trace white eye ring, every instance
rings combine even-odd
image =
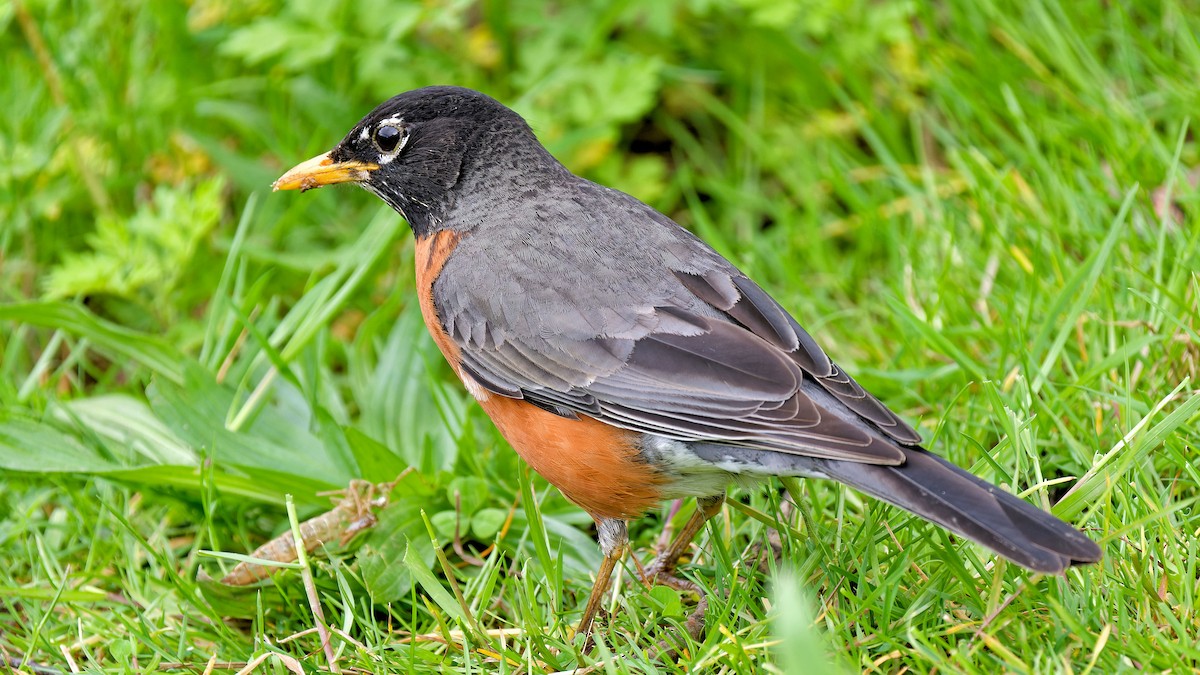
[[[393,155],[399,152],[407,140],[407,130],[402,126],[390,124],[382,124],[377,127],[372,135],[372,141],[380,152],[385,155]]]
[[[398,156],[405,146],[409,138],[409,130],[401,118],[394,117],[381,120],[375,124],[373,128],[364,129],[362,133],[362,139],[367,141],[368,137],[380,155],[377,161],[380,164],[388,164]]]

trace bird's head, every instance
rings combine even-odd
[[[360,120],[333,149],[295,166],[272,184],[275,190],[307,190],[338,183],[355,183],[379,196],[407,219],[415,230],[426,228],[446,208],[464,173],[479,167],[489,168],[489,173],[523,171],[529,164],[518,160],[531,147],[548,157],[521,116],[486,95],[460,87],[439,86],[409,91],[389,99]]]

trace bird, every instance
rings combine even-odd
[[[456,86],[431,86],[398,94],[369,112],[331,150],[294,166],[273,183],[274,190],[306,190],[334,184],[354,183],[382,199],[406,220],[414,235],[416,299],[431,337],[465,387],[524,461],[594,519],[603,561],[575,632],[589,634],[615,567],[630,548],[627,523],[667,500],[695,497],[698,509],[643,570],[645,580],[694,590],[698,587],[675,576],[678,563],[708,519],[720,512],[728,487],[783,477],[831,479],[926,519],[1035,573],[1053,574],[1102,559],[1101,547],[1075,527],[926,450],[917,431],[856,382],[774,298],[702,239],[635,197],[576,176],[547,150],[521,115],[483,93]],[[696,638],[704,628],[699,609],[685,627]]]

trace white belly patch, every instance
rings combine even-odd
[[[749,458],[747,452],[735,447],[729,447],[727,454],[716,461],[699,457],[687,442],[646,434],[641,445],[641,450],[647,460],[657,466],[668,482],[663,486],[663,497],[669,499],[688,497],[701,497],[722,494],[731,484],[754,485],[774,476],[797,476],[823,478],[824,474],[802,466],[794,466],[786,462],[767,465]],[[749,451],[757,456],[763,451]]]

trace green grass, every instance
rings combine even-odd
[[[1191,672],[1200,666],[1198,467],[1200,436],[1200,211],[1195,111],[1200,110],[1200,6],[1193,2],[950,1],[669,3],[349,2],[134,4],[79,1],[0,4],[0,43],[8,57],[0,85],[0,482],[0,652],[9,664],[109,672],[233,670],[262,657],[268,670],[545,673],[598,664],[592,672],[907,672]],[[706,238],[780,299],[861,382],[922,429],[934,450],[1076,523],[1104,545],[1104,562],[1054,578],[1032,576],[901,512],[824,482],[799,482],[797,513],[781,520],[782,489],[740,490],[700,538],[684,573],[711,592],[705,637],[668,662],[651,656],[657,640],[675,640],[691,599],[638,584],[632,562],[620,570],[595,651],[584,656],[571,636],[600,558],[586,516],[526,470],[457,383],[424,333],[412,292],[411,240],[402,221],[364,192],[268,193],[267,184],[289,165],[326,149],[382,97],[432,82],[481,87],[525,113],[549,148],[577,172],[638,195]],[[370,532],[306,561],[332,643],[333,660],[321,649],[301,572],[287,569],[262,587],[230,591],[196,577],[234,564],[204,552],[246,553],[290,527],[284,495],[292,494],[301,520],[331,508],[322,491],[344,488],[352,477],[383,483],[412,466]],[[646,559],[667,514],[667,507],[631,525],[635,554]],[[455,521],[475,561],[454,551]],[[782,556],[763,555],[774,525]]]

